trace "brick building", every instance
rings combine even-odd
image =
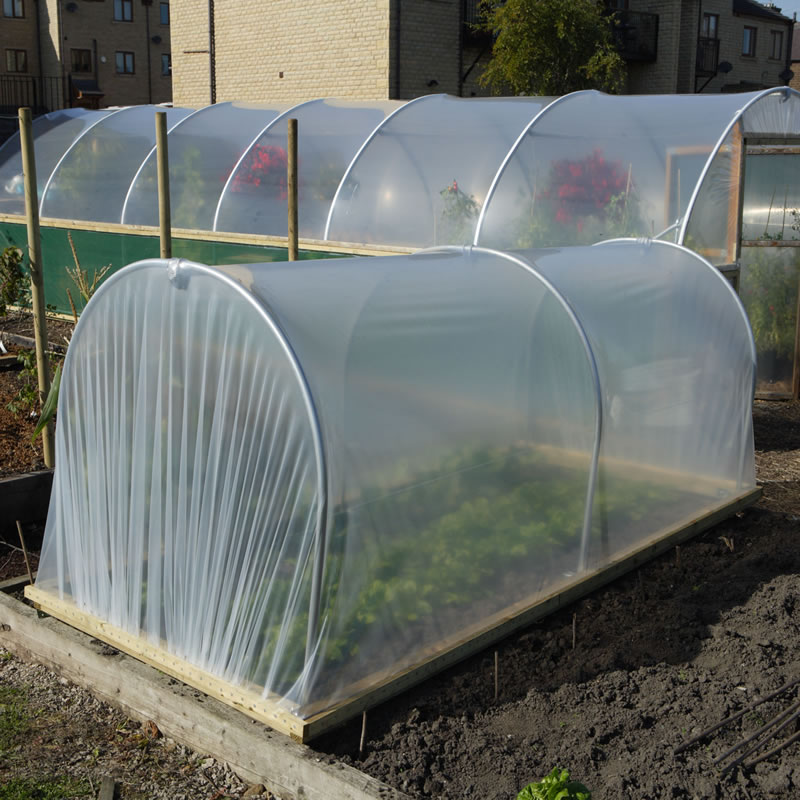
[[[793,21],[782,15],[774,4],[765,5],[750,0],[611,0],[621,22],[619,35],[629,67],[628,89],[629,93],[691,93],[696,92],[747,91],[787,84],[785,72],[790,66]]]
[[[360,99],[411,98],[437,91],[464,96],[488,94],[476,81],[491,52],[491,38],[475,32],[469,24],[477,19],[478,0],[294,0],[171,0],[175,104],[195,106],[222,100],[298,102],[325,95]],[[617,40],[629,67],[629,93],[719,92],[783,85],[780,75],[789,63],[792,22],[776,9],[750,0],[607,0],[608,9],[618,14]]]
[[[21,105],[30,105],[38,112],[78,105],[93,107],[166,102],[172,99],[170,35],[170,3],[157,0],[2,0],[0,19],[0,108],[11,114]]]

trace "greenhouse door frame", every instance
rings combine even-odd
[[[734,152],[738,151],[738,160],[734,162],[734,179],[733,184],[736,188],[730,200],[735,200],[738,207],[735,219],[735,236],[731,237],[730,223],[729,219],[729,253],[734,244],[734,259],[736,267],[734,287],[739,291],[739,277],[741,266],[742,247],[800,248],[800,240],[766,239],[743,239],[743,217],[745,197],[745,185],[748,156],[764,157],[770,155],[795,155],[800,157],[800,137],[795,137],[784,134],[766,134],[758,132],[747,132],[737,135],[734,131]],[[775,392],[755,391],[758,399],[790,400],[800,399],[800,284],[795,298],[796,314],[791,386],[790,392]]]

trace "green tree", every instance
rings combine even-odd
[[[625,84],[626,65],[613,44],[612,19],[604,12],[602,3],[597,0],[510,0],[500,5],[494,0],[484,0],[486,27],[496,36],[492,56],[481,78],[481,82],[501,94],[518,94],[542,96],[563,94],[582,89],[598,89],[616,93]]]

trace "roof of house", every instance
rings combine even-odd
[[[753,0],[733,0],[733,13],[738,14],[763,18],[783,23],[792,21],[790,18],[780,13],[780,8],[771,3],[766,5],[760,3]]]

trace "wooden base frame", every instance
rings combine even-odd
[[[452,665],[480,651],[495,642],[595,590],[656,556],[696,535],[755,502],[761,496],[761,488],[756,488],[739,494],[723,506],[714,508],[699,516],[684,520],[682,524],[658,532],[633,548],[618,554],[606,565],[577,577],[566,579],[544,596],[532,597],[517,603],[440,643],[435,648],[423,653],[414,665],[369,676],[348,688],[346,701],[313,709],[311,715],[301,719],[284,706],[277,697],[263,697],[257,692],[233,685],[196,667],[138,636],[127,633],[61,599],[34,586],[25,587],[25,595],[39,609],[115,647],[300,742],[306,742]]]

